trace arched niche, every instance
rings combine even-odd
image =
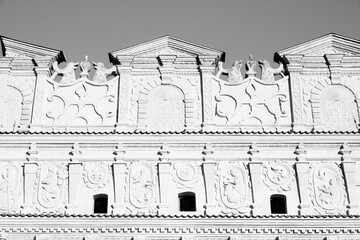
[[[358,131],[359,115],[359,107],[356,100],[356,96],[354,94],[350,89],[345,86],[339,85],[326,85],[320,88],[315,86],[315,90],[312,93],[311,103],[312,107],[315,130],[334,131]]]
[[[0,125],[2,129],[9,130],[13,130],[15,126],[16,127],[20,125],[22,109],[23,107],[23,97],[21,93],[18,89],[15,88],[7,85],[0,97]]]
[[[182,130],[185,128],[186,120],[186,113],[185,98],[184,94],[178,87],[171,85],[160,85],[150,90],[147,97],[147,101],[139,101],[139,109],[143,109],[146,113],[144,117],[147,130],[156,131],[173,131]]]
[[[347,88],[343,86],[339,85],[330,85],[323,89],[321,93],[320,102],[320,111],[321,121],[325,130],[336,131],[356,131],[358,122],[358,112],[357,105],[354,94]]]

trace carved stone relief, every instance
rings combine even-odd
[[[196,187],[196,183],[200,181],[202,179],[200,171],[200,169],[197,163],[193,162],[189,163],[190,162],[184,162],[182,163],[177,163],[173,164],[174,171],[173,174],[172,180],[176,183],[176,187],[181,189],[184,188],[194,188]]]
[[[19,205],[20,194],[21,188],[21,175],[19,169],[16,165],[12,164],[4,164],[0,166],[0,212],[15,212]]]
[[[219,169],[217,172],[216,194],[216,198],[219,202],[219,207],[220,205],[222,213],[230,214],[245,213],[249,211],[249,206],[251,202],[250,185],[249,176],[246,169],[245,165],[241,164],[233,163],[229,163],[225,164],[218,164]]]
[[[66,202],[67,194],[67,185],[68,175],[67,168],[63,165],[56,163],[42,163],[37,175],[36,194],[36,200],[39,205],[39,210],[47,212],[58,212],[62,210],[63,206]]]
[[[87,80],[81,80],[68,84],[62,84],[49,80],[48,83],[48,95],[45,107],[45,113],[44,123],[54,125],[77,125],[114,124],[116,121],[116,109],[117,105],[116,101],[117,91],[117,85],[118,81],[115,79],[102,84],[96,84]]]
[[[311,176],[309,184],[310,192],[310,196],[316,212],[319,214],[344,214],[345,209],[347,200],[347,196],[345,190],[345,185],[343,177],[340,170],[340,166],[334,163],[313,163],[310,168],[310,176]]]
[[[147,163],[134,163],[131,167],[130,171],[129,184],[129,198],[130,202],[133,206],[139,210],[141,209],[149,208],[153,207],[153,206],[156,201],[156,194],[155,175],[153,166]]]
[[[104,163],[85,163],[84,168],[83,179],[87,187],[97,191],[102,188],[106,187],[109,182],[110,182],[111,174],[109,165]]]
[[[295,183],[295,172],[294,170],[288,163],[280,161],[273,161],[275,162],[270,162],[263,164],[263,173],[264,177],[263,180],[264,184],[268,186],[270,190],[275,191],[281,192],[290,190],[294,187]]]

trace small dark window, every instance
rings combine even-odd
[[[272,195],[270,199],[271,211],[272,214],[285,214],[287,213],[286,200],[286,196],[278,194],[274,195]]]
[[[185,193],[181,193],[178,195],[179,199],[179,205],[180,211],[196,211],[196,204],[195,193],[191,192],[183,192]]]
[[[107,213],[108,205],[108,196],[105,194],[99,194],[94,196],[94,213],[102,214],[106,214]]]

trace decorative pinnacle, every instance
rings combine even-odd
[[[92,66],[90,62],[88,62],[88,57],[89,56],[85,55],[85,59],[84,61],[80,63],[80,67],[82,72],[80,74],[81,78],[87,78],[89,74],[90,69],[91,71]]]

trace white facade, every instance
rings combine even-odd
[[[278,238],[301,239],[358,239],[360,235],[360,138],[359,131],[360,67],[360,41],[335,34],[329,34],[308,42],[276,52],[275,57],[279,67],[271,67],[267,60],[256,61],[251,57],[245,61],[236,61],[231,69],[224,69],[225,54],[220,51],[167,36],[108,54],[113,67],[107,70],[101,62],[91,64],[87,57],[81,62],[70,62],[60,65],[66,58],[60,51],[1,37],[4,55],[0,60],[0,207],[0,239],[205,239],[274,239]]]

